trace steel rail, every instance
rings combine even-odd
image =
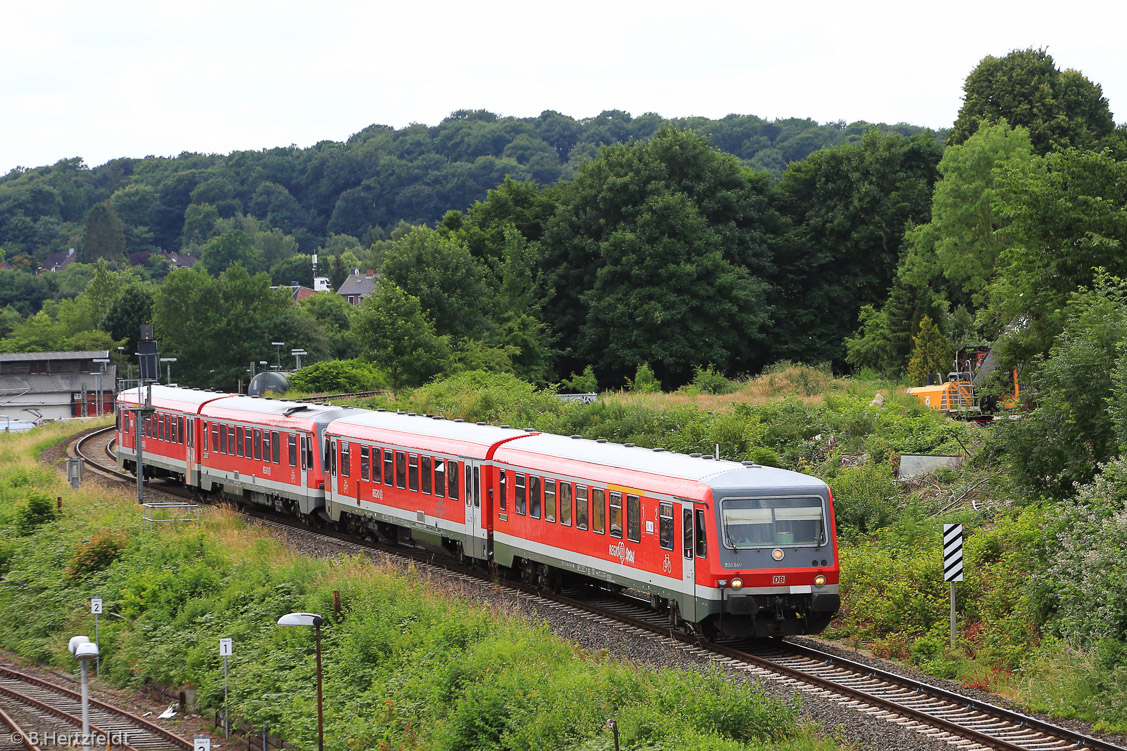
[[[12,730],[13,737],[18,736],[20,740],[29,751],[41,751],[41,749],[33,742],[31,738],[23,729],[17,721],[0,708],[0,720]]]
[[[48,703],[34,698],[8,687],[0,685],[0,693],[16,701],[53,716],[70,724],[74,724],[81,728],[83,723],[82,719]],[[100,735],[108,738],[112,735],[90,721],[87,724],[91,735]],[[135,747],[127,743],[123,743],[119,746],[129,751],[139,751]]]
[[[184,749],[192,749],[193,744],[170,731],[144,718],[89,696],[89,702],[91,706],[120,717],[137,726],[143,730],[166,740]],[[18,681],[60,694],[70,699],[81,701],[81,693],[4,666],[0,666],[0,675]]]

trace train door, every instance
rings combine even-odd
[[[466,555],[473,558],[482,559],[486,558],[487,540],[487,532],[483,520],[481,498],[481,465],[476,461],[466,459],[463,463],[464,469],[464,483],[466,536],[465,551]]]
[[[682,589],[683,595],[681,607],[681,615],[684,619],[695,622],[697,618],[696,584],[695,577],[695,555],[696,545],[694,533],[693,504],[688,501],[682,501],[682,508]]]
[[[195,451],[194,433],[195,419],[190,415],[185,418],[177,418],[178,424],[184,424],[186,432],[178,437],[183,444],[185,460],[185,482],[190,485],[199,485],[195,477],[196,460]],[[183,423],[179,422],[182,419]]]

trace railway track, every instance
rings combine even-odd
[[[41,746],[81,745],[81,727],[81,693],[9,668],[0,666],[0,700],[5,706],[1,719],[12,729],[3,740],[15,748],[36,749]],[[141,717],[90,697],[89,702],[89,725],[94,747],[127,751],[182,751],[192,748],[192,743]]]
[[[1003,751],[1050,751],[1067,748],[1077,751],[1127,751],[1124,747],[929,684],[788,641],[709,641],[701,636],[672,628],[663,614],[654,612],[643,599],[599,590],[573,589],[558,593],[545,592],[519,582],[506,581],[507,587],[579,617],[594,619],[666,641],[668,645],[708,658],[728,669],[744,671],[760,679],[780,681],[791,688],[837,702],[965,750],[996,749]],[[431,554],[386,543],[358,540],[355,536],[328,529],[311,529],[294,519],[250,509],[244,512],[264,524],[315,533],[361,550],[376,551],[411,559],[417,566],[433,566],[455,576],[491,580],[488,572],[437,558]],[[134,483],[135,477],[102,467],[102,471]],[[170,484],[157,489],[184,497],[185,492]],[[75,449],[89,464],[92,460],[80,452],[84,438]]]

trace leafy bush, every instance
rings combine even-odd
[[[689,392],[699,394],[729,394],[736,390],[736,384],[728,379],[710,364],[704,367],[698,366],[694,367],[694,376],[689,386]]]
[[[867,535],[890,524],[899,514],[901,506],[900,497],[892,466],[886,463],[869,462],[857,467],[841,468],[828,482],[833,492],[835,516],[839,535]]]
[[[26,503],[16,510],[14,521],[14,527],[17,535],[22,536],[30,535],[37,527],[50,522],[56,518],[56,505],[54,499],[42,493],[35,492],[31,495]]]
[[[587,365],[581,374],[577,374],[573,373],[570,378],[563,379],[560,384],[560,391],[564,393],[596,393],[598,390],[598,382],[591,365]]]
[[[73,578],[81,577],[96,572],[104,570],[120,557],[128,541],[126,534],[108,530],[104,530],[94,534],[90,540],[75,544],[75,553],[65,571],[67,576]]]
[[[660,393],[662,390],[661,383],[656,377],[653,371],[647,363],[642,363],[637,369],[634,380],[627,379],[627,391],[635,393]]]
[[[383,379],[370,363],[358,360],[339,360],[317,363],[304,367],[293,375],[290,380],[292,388],[308,393],[332,393],[370,391],[383,387]]]

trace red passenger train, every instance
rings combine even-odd
[[[740,636],[770,636],[821,632],[839,607],[837,554],[832,498],[824,481],[781,469],[598,441],[419,415],[353,409],[154,386],[144,449],[146,474],[169,476],[193,486],[310,518],[315,515],[350,528],[514,570],[527,580],[549,588],[579,578],[644,592],[676,622],[689,622],[704,632]],[[119,464],[135,472],[135,448],[137,389],[119,395]]]

